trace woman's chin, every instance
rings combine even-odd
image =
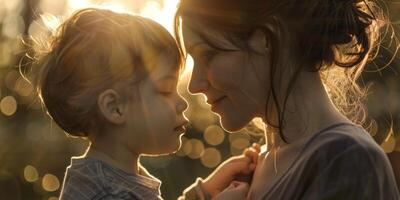
[[[248,120],[231,120],[220,116],[220,122],[223,129],[228,132],[237,132],[244,128],[250,121]]]

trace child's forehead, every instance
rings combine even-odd
[[[174,61],[174,60],[167,56],[163,56],[165,55],[161,56],[160,56],[155,66],[150,73],[151,79],[155,79],[156,80],[161,79],[167,77],[173,77],[177,79],[178,79],[180,69]]]

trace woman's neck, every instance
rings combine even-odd
[[[106,140],[103,138],[101,139],[93,140],[85,153],[85,157],[90,157],[98,159],[107,163],[113,166],[121,169],[129,173],[135,174],[139,174],[139,168],[138,161],[140,155],[136,153],[132,153],[127,147],[120,143],[115,139],[110,139]]]
[[[285,125],[282,130],[286,140],[290,144],[298,142],[308,138],[319,131],[328,126],[336,123],[347,122],[351,122],[339,112],[329,98],[326,92],[318,73],[312,72],[304,72],[299,74],[296,84],[288,98],[285,115]],[[277,147],[282,147],[287,145],[279,135],[279,129],[266,126],[265,137],[269,149]]]

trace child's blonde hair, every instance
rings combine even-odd
[[[49,47],[46,52],[36,55],[36,65],[38,70],[34,74],[33,83],[43,104],[54,121],[66,132],[73,136],[87,137],[91,132],[95,132],[101,128],[103,117],[98,113],[97,98],[99,94],[107,89],[113,89],[132,94],[132,86],[145,78],[157,61],[159,56],[168,56],[177,68],[181,67],[183,62],[180,51],[173,37],[159,24],[149,19],[143,17],[96,8],[86,8],[76,12],[58,28],[55,35],[51,38]],[[122,95],[124,99],[129,95]]]

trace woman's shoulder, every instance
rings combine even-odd
[[[336,127],[322,132],[317,135],[308,142],[304,150],[300,164],[302,166],[304,173],[314,176],[323,176],[329,174],[334,174],[344,176],[358,177],[357,180],[365,180],[365,178],[373,178],[384,180],[388,183],[394,183],[393,169],[387,156],[383,150],[361,126],[350,124]]]
[[[354,125],[347,125],[328,130],[319,134],[310,141],[305,151],[306,156],[303,161],[301,179],[307,183],[310,196],[319,193],[315,191],[327,191],[332,190],[332,194],[337,195],[342,195],[355,198],[342,198],[345,199],[399,199],[398,191],[391,165],[385,153],[367,132],[362,127]]]
[[[347,157],[352,157],[352,154],[356,154],[360,157],[365,156],[371,158],[382,157],[387,158],[384,152],[378,144],[374,140],[367,131],[360,126],[353,124],[342,124],[342,125],[331,128],[323,131],[317,134],[308,141],[305,146],[304,151],[305,154],[311,154],[315,157],[326,157],[330,159],[338,156]]]

